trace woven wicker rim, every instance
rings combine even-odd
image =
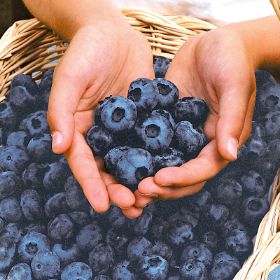
[[[39,79],[43,72],[47,69],[55,67],[59,58],[62,57],[67,47],[67,43],[60,38],[36,19],[15,22],[6,32],[0,40],[0,102],[4,100],[7,94],[10,83],[14,76],[20,73],[29,74],[36,72],[34,79]],[[146,36],[151,46],[154,55],[159,55],[172,59],[180,47],[190,38],[200,33],[212,30],[215,26],[205,21],[195,18],[187,16],[165,16],[149,11],[125,9],[122,12],[132,27],[141,32]],[[280,172],[279,170],[274,181],[271,208],[262,221],[259,227],[253,254],[248,259],[233,280],[252,280],[267,279],[268,274],[280,261],[280,234],[279,230],[280,222],[279,216],[280,202]],[[280,1],[270,0],[275,10],[280,19]]]

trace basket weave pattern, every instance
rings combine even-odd
[[[0,102],[4,100],[8,92],[9,85],[14,76],[20,73],[29,74],[36,72],[35,79],[40,77],[43,71],[47,69],[52,68],[56,65],[59,58],[62,57],[67,48],[67,43],[36,19],[17,21],[9,28],[0,41]],[[154,55],[160,55],[172,59],[180,47],[190,38],[200,33],[212,30],[215,26],[207,22],[192,17],[184,16],[163,16],[153,12],[140,10],[132,10],[126,9],[122,12],[131,25],[146,36],[151,46]],[[271,208],[260,224],[256,240],[254,251],[250,258],[246,261],[234,280],[262,280],[267,279],[268,274],[280,260],[280,212],[280,170],[274,180]],[[277,14],[280,19],[280,11],[278,1],[274,0],[270,0]]]

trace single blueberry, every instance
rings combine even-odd
[[[1,200],[12,195],[18,191],[21,190],[22,186],[20,185],[22,184],[20,178],[15,172],[11,171],[0,172],[0,200]]]
[[[207,224],[215,228],[219,228],[220,227],[228,220],[230,213],[229,209],[224,205],[222,204],[209,204],[211,205],[207,205],[204,211],[205,221],[207,221]]]
[[[108,212],[107,217],[110,227],[119,231],[125,231],[127,227],[128,223],[128,219],[124,216],[120,208],[119,208],[115,206],[111,206]]]
[[[177,102],[179,97],[179,93],[178,89],[175,84],[170,81],[163,78],[157,78],[153,81],[155,82],[159,92],[159,96],[158,94],[159,99],[158,103],[157,108],[161,109],[165,109],[168,110]]]
[[[201,237],[201,241],[213,252],[216,252],[218,249],[219,251],[220,241],[219,237],[216,231],[207,231],[206,233],[205,231]]]
[[[171,61],[167,58],[162,56],[154,56],[153,59],[153,66],[156,78],[164,78],[169,66]]]
[[[165,217],[160,217],[154,216],[153,218],[153,222],[151,226],[150,232],[149,233],[149,237],[155,240],[161,240],[164,238],[169,227],[169,224]]]
[[[245,231],[246,230],[246,226],[241,223],[237,218],[232,218],[225,221],[226,222],[222,225],[221,230],[222,228],[222,234],[224,238],[225,238],[230,235],[235,230]]]
[[[38,87],[39,87],[39,94],[37,102],[38,102],[41,109],[43,110],[47,110],[48,108],[48,102],[51,89],[52,85],[53,75],[53,69],[46,70],[43,74]]]
[[[28,263],[32,262],[31,261],[37,253],[37,252],[42,251],[46,251],[50,250],[50,242],[47,236],[41,233],[35,232],[28,232],[20,241],[18,247],[18,255],[21,261]]]
[[[152,244],[149,240],[144,237],[136,237],[130,241],[127,247],[127,255],[130,262],[138,261],[146,255],[150,255],[151,254],[153,245]]]
[[[264,125],[268,139],[278,139],[280,134],[280,110],[276,111],[267,113],[264,117]]]
[[[113,138],[111,133],[109,131],[102,127],[97,125],[94,125],[87,133],[87,137],[86,137],[88,145],[89,145],[92,150],[94,155],[97,156],[104,156],[109,150],[113,148],[114,144]]]
[[[82,279],[83,280],[91,280],[93,275],[92,269],[85,263],[81,262],[72,262],[63,269],[61,275],[61,280],[78,280]]]
[[[15,128],[17,120],[16,112],[14,110],[11,106],[10,102],[5,101],[0,103],[0,127],[4,129],[5,130],[10,130]]]
[[[208,190],[204,189],[201,190],[201,191],[192,196],[191,197],[190,206],[193,211],[203,213],[205,210],[205,206],[206,208],[208,204],[209,206],[213,201],[212,195],[211,194]]]
[[[115,169],[115,167],[117,164],[122,155],[124,155],[127,150],[131,148],[127,146],[118,146],[120,147],[116,147],[107,152],[107,153],[104,157],[104,164],[106,169],[112,174]]]
[[[4,229],[2,230],[1,234],[0,239],[4,238],[5,239],[11,240],[11,242],[16,243],[18,243],[21,239],[23,235],[23,233],[21,227],[16,223],[9,223],[7,224],[6,224]]]
[[[176,247],[180,247],[191,241],[195,239],[195,233],[191,224],[187,223],[184,224],[174,225],[173,224],[167,232],[167,239],[172,246]]]
[[[7,138],[7,146],[18,146],[22,148],[26,148],[28,143],[30,140],[30,138],[25,131],[15,131],[11,133],[10,133]]]
[[[109,130],[113,132],[117,132],[121,131],[128,130],[134,127],[137,117],[137,111],[136,106],[133,101],[120,96],[112,97],[105,103],[101,112],[101,120],[103,125]]]
[[[143,112],[149,112],[155,108],[158,103],[159,96],[159,92],[156,83],[152,80],[151,80],[144,78],[140,78],[135,80],[130,84],[127,98],[133,101],[137,108],[139,114],[143,114]]]
[[[60,261],[61,267],[64,267],[69,264],[79,259],[80,255],[80,251],[77,245],[78,244],[72,243],[70,244],[54,244],[52,251],[59,257]]]
[[[130,219],[130,224],[129,226],[132,230],[133,234],[141,236],[144,236],[149,230],[151,226],[153,216],[151,212],[149,212],[145,211],[141,216],[135,219],[131,220]]]
[[[253,170],[250,170],[244,174],[240,179],[241,182],[243,186],[244,195],[245,193],[247,196],[251,196],[252,195],[260,197],[264,196],[266,189],[266,183],[264,178],[257,172]]]
[[[89,216],[88,212],[82,211],[74,211],[72,212],[68,212],[68,215],[74,223],[77,228],[82,227],[90,223],[90,214]]]
[[[29,158],[26,152],[26,151],[21,148],[16,146],[12,146],[2,147],[0,145],[0,170],[5,171],[13,171],[19,174],[23,171],[28,164]]]
[[[167,277],[169,269],[169,265],[167,261],[168,260],[166,260],[160,256],[154,255],[148,255],[150,256],[145,256],[141,259],[140,260],[138,265],[139,265],[140,274],[144,279],[165,280]]]
[[[43,213],[42,202],[40,195],[36,190],[30,189],[28,189],[21,193],[21,197],[20,204],[22,212],[25,218],[30,222],[35,221],[43,217]]]
[[[151,112],[151,116],[157,116],[155,117],[163,116],[168,119],[171,124],[173,130],[175,128],[176,124],[174,119],[169,111],[162,109],[156,109]]]
[[[9,273],[8,272],[7,280],[32,280],[32,275],[31,268],[28,264],[24,263],[19,263],[15,265],[11,268],[11,269]]]
[[[173,251],[171,247],[166,243],[163,241],[156,241],[153,246],[151,251],[152,255],[156,255],[160,256],[168,261],[170,261],[173,256]]]
[[[55,194],[48,199],[44,206],[46,216],[50,218],[53,218],[59,214],[66,213],[69,211],[68,205],[67,205],[65,192],[61,192]]]
[[[180,275],[182,280],[208,280],[208,275],[206,266],[201,262],[199,260],[193,259],[189,258],[191,259],[187,259],[180,267]]]
[[[95,246],[89,254],[89,263],[93,271],[97,273],[105,273],[108,271],[112,268],[115,261],[115,255],[113,250],[111,246],[101,243],[99,243],[99,244]]]
[[[201,132],[195,129],[191,123],[187,121],[182,121],[178,123],[177,124],[174,131],[174,147],[179,149],[180,150],[184,153],[186,158],[189,159],[197,156],[198,154],[203,148],[207,143],[207,140],[205,135]]]
[[[195,127],[202,125],[206,121],[209,111],[209,109],[205,101],[199,98],[193,97],[185,97],[181,99],[175,104],[174,112],[174,116],[177,122],[184,121],[188,121],[192,123]]]
[[[128,235],[122,232],[115,230],[112,228],[111,228],[107,231],[106,236],[106,243],[111,246],[114,250],[117,256],[120,258],[123,256],[128,243],[129,239]]]
[[[81,251],[88,252],[90,251],[99,244],[103,239],[103,235],[102,230],[98,224],[96,223],[92,223],[85,226],[80,230],[76,236],[76,241],[77,245]]]
[[[48,226],[48,235],[51,239],[55,241],[60,242],[67,240],[73,237],[74,233],[74,225],[72,221],[68,215],[66,214],[59,214],[59,215],[54,218],[54,219],[49,221]]]
[[[4,219],[7,222],[16,222],[21,220],[22,216],[22,214],[20,204],[17,198],[15,197],[9,197],[0,201],[0,217]]]
[[[45,280],[58,277],[60,273],[60,262],[58,256],[54,253],[50,251],[41,251],[43,252],[38,252],[32,260],[31,265],[33,276],[38,280]]]
[[[121,262],[115,265],[112,271],[112,280],[119,280],[123,279],[128,280],[136,280],[137,278],[134,272],[133,267],[129,261],[127,260],[122,260]]]
[[[202,263],[208,268],[210,268],[212,264],[213,259],[213,255],[210,249],[203,243],[194,241],[190,243],[185,246],[182,252],[181,258],[181,262],[184,262],[188,260],[189,259],[193,259],[197,260]]]

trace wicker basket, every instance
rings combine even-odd
[[[15,22],[6,32],[0,41],[0,102],[4,100],[7,94],[10,83],[14,76],[20,73],[28,74],[35,73],[34,79],[39,79],[43,71],[47,69],[52,68],[56,65],[59,58],[62,57],[67,47],[67,43],[63,41],[49,29],[35,19]],[[154,55],[161,55],[172,59],[182,44],[190,38],[202,32],[206,32],[215,28],[212,24],[196,18],[185,16],[163,16],[150,11],[136,10],[130,10],[126,9],[122,11],[129,23],[137,30],[143,33],[147,38],[150,43]],[[280,260],[280,215],[280,172],[279,170],[273,184],[271,208],[260,224],[255,244],[254,252],[244,264],[242,268],[233,280],[248,280],[267,279],[268,274]],[[277,1],[271,1],[280,19],[280,9]]]

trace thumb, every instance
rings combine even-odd
[[[56,69],[54,74],[53,83],[49,100],[48,111],[48,120],[52,136],[52,148],[54,153],[60,154],[65,152],[70,147],[73,138],[75,125],[74,120],[74,115],[81,95],[84,89],[83,86],[75,74],[70,72],[72,68],[67,67],[67,61],[62,61],[62,64],[58,65]]]
[[[254,90],[249,86],[245,86],[241,82],[242,88],[237,87],[229,89],[226,88],[222,89],[222,93],[219,102],[219,117],[216,128],[216,137],[218,150],[222,157],[227,160],[232,161],[237,159],[238,148],[240,143],[240,137],[245,126],[245,121],[249,121],[247,117],[246,119],[249,104],[250,96],[253,96]]]

